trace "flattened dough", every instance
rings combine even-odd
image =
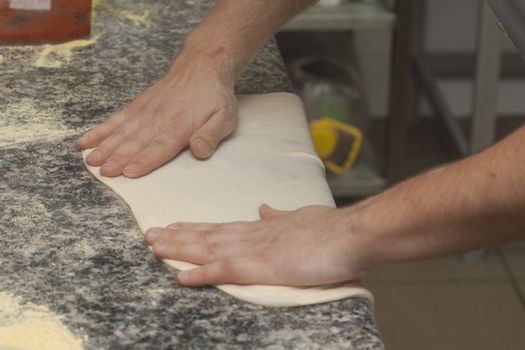
[[[128,203],[143,232],[150,227],[166,226],[175,222],[214,222],[249,221],[258,219],[258,207],[263,203],[282,210],[292,210],[308,205],[322,205],[334,207],[334,202],[325,178],[323,164],[315,153],[310,137],[301,101],[297,96],[287,93],[273,93],[261,95],[239,96],[240,111],[239,116],[240,123],[236,133],[220,145],[213,157],[206,161],[196,160],[187,149],[173,160],[145,177],[134,179],[101,177],[98,168],[86,165],[87,169],[98,179],[117,193]],[[237,298],[248,302],[269,306],[296,306],[328,302],[345,298],[358,296],[372,299],[370,292],[356,284],[348,283],[332,286],[303,288],[255,285],[246,286],[234,285],[220,285],[216,287]],[[165,259],[165,263],[178,270],[187,270],[196,266],[188,263]],[[83,154],[84,160],[91,150],[85,150]]]

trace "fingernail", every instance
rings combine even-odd
[[[101,175],[106,176],[115,176],[114,171],[114,169],[110,168],[112,167],[105,164],[101,166],[100,171]]]
[[[195,141],[198,145],[201,150],[205,152],[210,152],[212,149],[211,145],[205,139],[201,138],[197,138]]]
[[[87,158],[89,159],[87,160],[96,160],[100,158],[101,156],[101,155],[100,151],[96,150],[93,151],[89,154]]]
[[[177,278],[180,282],[184,283],[184,282],[188,277],[189,276],[188,272],[182,271],[181,271],[177,273]]]
[[[148,238],[153,239],[157,238],[160,234],[160,230],[157,228],[151,228],[147,230],[145,234],[147,237]]]
[[[172,253],[173,247],[168,241],[159,237],[152,245],[152,248],[155,255],[160,256],[164,256],[168,255]]]
[[[136,173],[137,169],[137,165],[134,163],[130,163],[125,167],[124,172],[127,174],[132,174]]]
[[[169,225],[168,224],[167,228],[172,229],[177,229],[179,227],[178,223],[173,223]]]

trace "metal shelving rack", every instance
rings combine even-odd
[[[383,2],[376,0],[368,0],[366,1],[350,1],[333,7],[315,6],[290,21],[282,30],[291,31],[343,31],[377,29],[393,29],[396,22],[396,13],[385,6]],[[358,197],[367,196],[381,191],[389,181],[379,170],[381,168],[374,159],[373,153],[369,145],[365,144],[359,160],[351,171],[345,175],[327,174],[328,181],[334,196],[343,197]]]
[[[357,30],[379,28],[391,28],[395,21],[395,14],[384,6],[380,1],[374,0],[369,0],[365,1],[354,1],[348,2],[335,6],[314,6],[290,21],[283,29],[296,31],[309,30],[327,30],[332,31]]]

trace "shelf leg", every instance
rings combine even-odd
[[[472,154],[489,146],[494,142],[497,112],[498,85],[501,72],[501,39],[502,35],[495,19],[494,13],[486,1],[482,0],[480,3],[480,10],[478,36],[477,63],[476,80],[472,104],[472,119],[471,142],[470,146]],[[484,255],[483,251],[466,253],[463,257],[464,261],[475,262],[483,260]]]
[[[412,30],[413,24],[414,2],[420,0],[397,0],[395,5],[396,19],[393,36],[392,71],[392,75],[390,87],[390,99],[389,112],[390,122],[388,134],[389,146],[387,152],[387,172],[388,182],[392,183],[401,179],[406,149],[407,124],[409,119],[410,103],[412,96],[412,82],[411,67],[412,45],[413,35]]]

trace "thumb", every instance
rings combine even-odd
[[[237,119],[235,115],[229,115],[225,112],[217,112],[210,117],[198,130],[194,132],[190,139],[189,143],[191,150],[195,157],[203,159],[209,158],[214,152],[217,146],[221,140],[230,134],[235,130],[237,123]]]
[[[277,210],[272,208],[266,204],[264,204],[259,207],[259,215],[261,219],[265,219],[279,216],[284,215],[288,213],[288,211]]]

